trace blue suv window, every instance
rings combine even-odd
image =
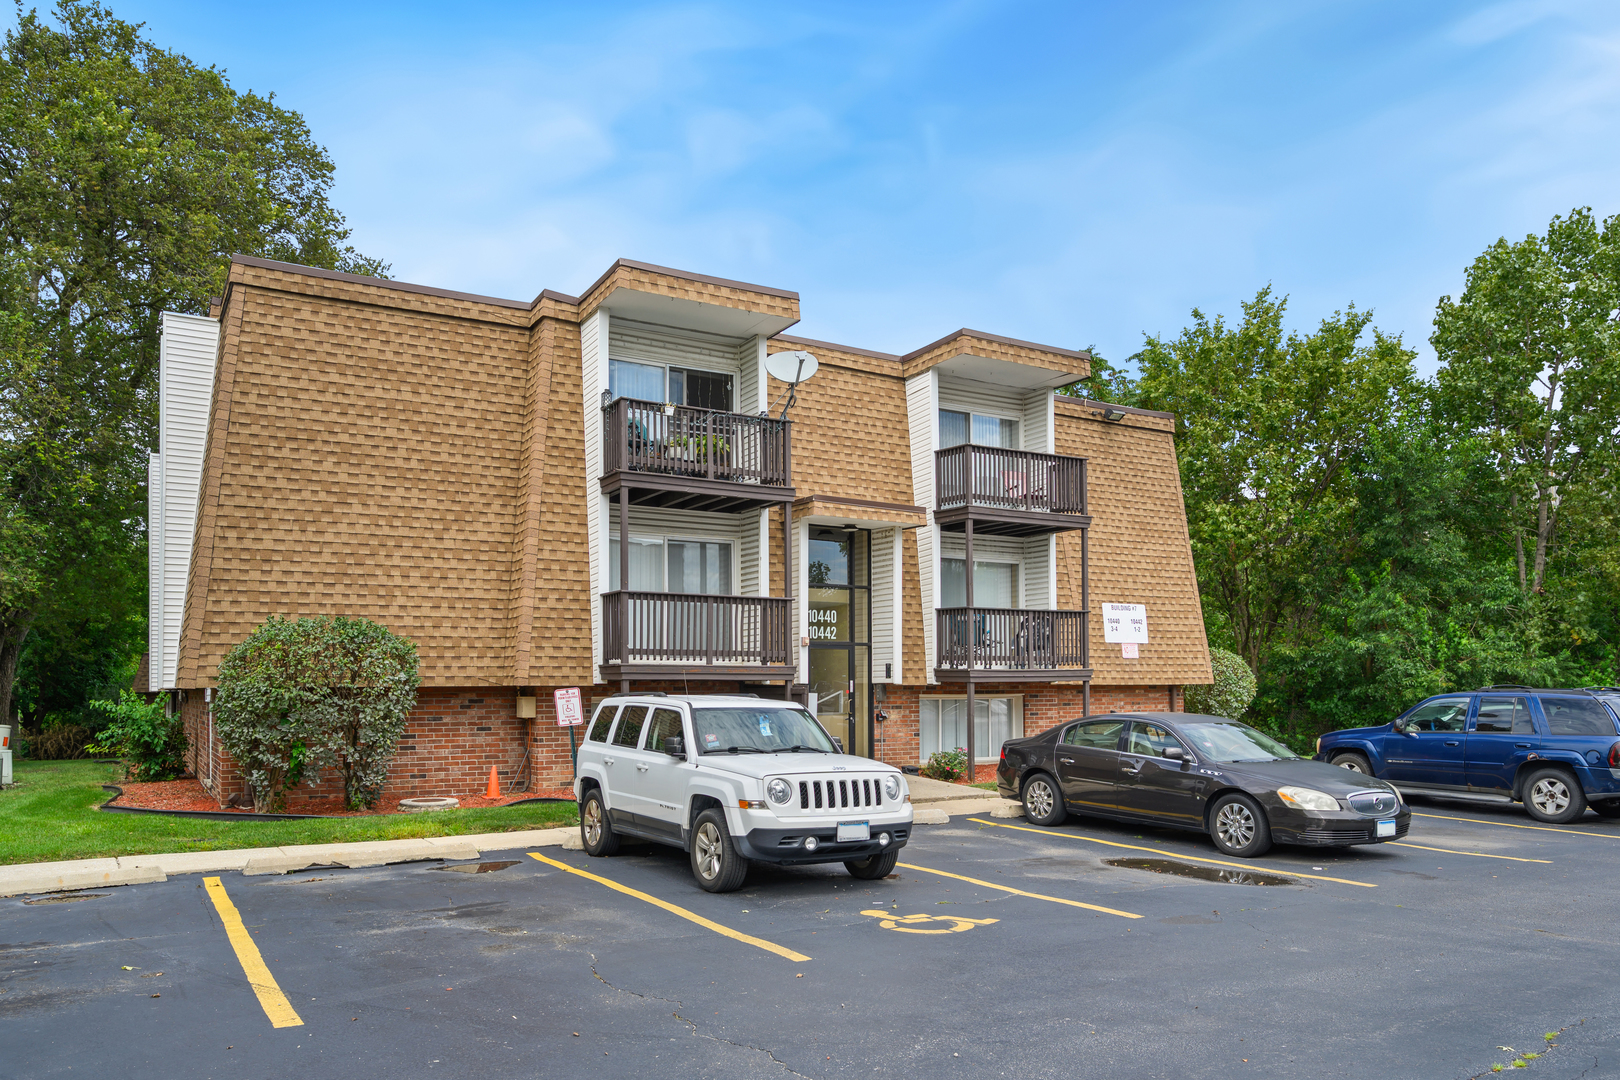
[[[1616,731],[1615,725],[1604,705],[1594,699],[1541,697],[1539,700],[1551,735],[1598,736],[1614,736]]]
[[[1464,730],[1470,698],[1464,697],[1435,699],[1415,709],[1403,720],[1408,730],[1423,732],[1460,732]]]
[[[1530,713],[1528,699],[1524,697],[1486,697],[1480,698],[1475,727],[1476,732],[1487,733],[1536,734]]]

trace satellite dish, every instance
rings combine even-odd
[[[811,378],[818,371],[819,364],[815,357],[807,351],[800,350],[768,354],[765,363],[767,373],[777,380],[794,386]]]

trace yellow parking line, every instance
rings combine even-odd
[[[1389,842],[1392,846],[1409,848],[1453,854],[1457,854],[1531,863],[1551,864],[1552,860],[1523,858],[1475,852],[1461,851],[1403,843]]]
[[[1009,886],[910,864],[900,863],[904,868],[938,875],[1023,896],[1114,915],[1130,919],[1140,919],[1141,915],[1101,906],[1021,890]]]
[[[636,898],[663,909],[724,936],[746,943],[796,962],[809,962],[812,958],[768,941],[733,930],[688,910],[640,891],[530,851],[530,857],[561,870],[595,881],[617,891]]]
[[[300,1026],[304,1023],[290,1004],[263,960],[238,911],[226,892],[219,877],[206,877],[204,881],[205,887],[224,925],[230,942],[249,982],[266,1014],[275,1028]]]
[[[981,824],[1030,832],[1045,836],[1074,839],[1119,848],[1142,851],[1182,860],[1236,868],[1253,871],[1262,870],[1277,874],[1376,889],[1376,884],[1331,877],[1301,873],[1291,869],[1269,868],[1250,863],[1241,863],[1204,858],[1140,846],[1098,839],[1071,833],[1004,824],[979,818],[968,819]]]
[[[1620,839],[1620,833],[1604,834],[1542,826],[1531,826],[1522,824],[1444,815],[1429,814],[1413,812],[1412,816],[1436,819],[1451,820],[1539,831],[1549,831],[1571,835],[1579,835],[1615,839]]]

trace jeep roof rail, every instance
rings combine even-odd
[[[665,692],[616,692],[608,695],[603,700],[622,697],[657,697],[662,698],[670,696]]]
[[[1476,692],[1503,690],[1534,690],[1538,688],[1520,684],[1495,684],[1481,687]]]

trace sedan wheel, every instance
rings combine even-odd
[[[1022,799],[1027,819],[1034,824],[1049,827],[1059,825],[1066,819],[1067,813],[1057,784],[1048,774],[1037,773],[1025,782],[1022,792]]]
[[[1217,847],[1231,855],[1247,858],[1258,856],[1269,850],[1271,843],[1269,824],[1260,805],[1246,795],[1231,793],[1220,798],[1212,809],[1210,817],[1210,834]]]
[[[1525,780],[1524,803],[1528,814],[1537,820],[1554,824],[1564,824],[1575,820],[1583,814],[1586,808],[1584,794],[1568,773],[1556,768],[1542,768],[1531,775]]]

